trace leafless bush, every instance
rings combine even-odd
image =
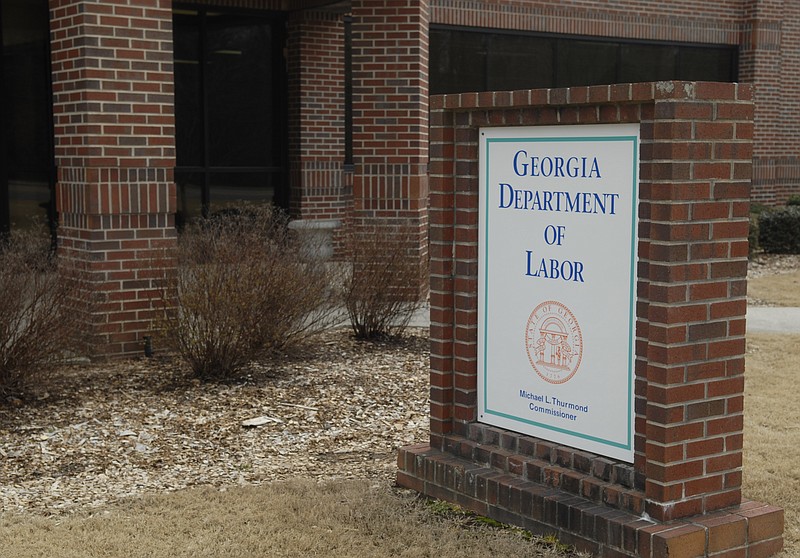
[[[41,384],[45,382],[54,362],[62,359],[75,344],[78,318],[74,309],[81,292],[78,275],[72,265],[55,257],[52,250],[50,234],[44,228],[14,232],[0,241],[0,396],[19,394],[36,383]]]
[[[350,234],[348,245],[348,252],[350,256],[349,269],[344,282],[345,307],[353,330],[357,338],[368,339],[399,335],[404,331],[413,315],[424,302],[423,296],[427,277],[427,266],[420,259],[415,249],[416,238],[412,230],[401,225],[383,224],[378,223],[358,228]]]
[[[189,365],[196,376],[203,379],[232,377],[250,363],[278,349],[282,349],[328,327],[333,323],[340,299],[324,261],[315,257],[315,250],[293,234],[287,227],[288,221],[284,214],[268,206],[242,206],[216,215],[187,227],[179,237],[175,269],[165,275],[162,292],[163,310],[158,328],[163,334],[166,345],[176,351]]]

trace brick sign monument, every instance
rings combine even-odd
[[[459,503],[476,512],[541,533],[555,533],[564,542],[600,556],[684,557],[703,556],[768,556],[782,549],[783,509],[741,498],[748,217],[753,133],[751,87],[741,84],[661,82],[652,83],[451,95],[431,97],[430,249],[431,257],[431,430],[429,443],[400,449],[398,483],[427,495]]]

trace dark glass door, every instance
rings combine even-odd
[[[2,106],[0,110],[0,231],[7,232],[12,228],[26,228],[45,222],[54,223],[53,189],[54,179],[51,84],[50,83],[48,6],[46,0],[0,0],[0,36],[2,47],[0,62],[0,86],[2,90]]]
[[[286,206],[285,170],[286,140],[285,63],[283,57],[285,42],[285,21],[281,15],[268,13],[231,13],[217,9],[176,5],[173,18],[177,166],[176,174],[179,202],[179,222],[216,211],[238,201],[269,201]]]

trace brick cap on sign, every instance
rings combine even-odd
[[[637,83],[512,91],[508,92],[466,93],[430,96],[430,110],[453,109],[492,109],[576,105],[595,105],[599,103],[616,103],[639,102],[647,100],[686,100],[725,99],[733,101],[752,101],[752,88],[750,84],[734,83],[671,81]]]
[[[601,556],[624,556],[648,558],[684,558],[726,556],[771,556],[783,548],[784,513],[781,508],[753,501],[743,501],[740,505],[714,513],[667,522],[657,522],[648,517],[608,507],[558,488],[531,481],[509,471],[473,462],[433,448],[425,443],[399,449],[397,484],[433,498],[448,500],[474,512],[525,528],[535,534],[555,534],[563,543],[573,545],[579,550]]]

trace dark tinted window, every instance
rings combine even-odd
[[[200,27],[196,16],[175,15],[173,19],[174,65],[175,87],[178,98],[175,106],[176,128],[176,156],[179,165],[190,166],[202,166],[204,161],[204,118],[201,58]]]
[[[262,201],[266,198],[271,200],[278,185],[276,181],[278,175],[268,171],[219,171],[211,173],[210,184],[211,212],[218,210],[238,201]]]
[[[206,67],[207,75],[207,94],[211,109],[208,113],[208,130],[210,163],[214,166],[268,166],[280,164],[280,156],[276,153],[277,129],[276,123],[278,116],[274,112],[275,78],[272,62],[273,46],[271,21],[253,18],[217,15],[208,18],[207,42],[208,58]]]
[[[736,81],[735,67],[732,62],[734,57],[729,52],[719,49],[710,49],[695,47],[688,47],[681,50],[680,55],[680,79],[691,80],[720,81]]]
[[[286,204],[287,190],[284,186],[286,150],[285,62],[283,58],[285,23],[282,15],[261,13],[243,14],[176,4],[173,21],[175,75],[176,148],[177,154],[176,182],[178,187],[179,223],[226,204],[247,200]]]
[[[620,49],[620,82],[640,82],[655,81],[667,79],[663,76],[677,76],[677,65],[679,49],[677,46],[644,44],[621,44]]]
[[[508,90],[547,87],[551,86],[553,71],[553,42],[543,38],[517,35],[497,35],[491,39],[491,48],[487,54],[488,63],[487,72],[487,85],[489,90]]]
[[[584,38],[498,31],[492,32],[432,25],[430,40],[431,63],[430,72],[430,89],[433,94],[496,90],[508,90],[680,79],[711,81],[736,81],[737,48],[733,46],[701,46],[665,43],[636,43],[613,40],[591,40]]]
[[[475,33],[454,33],[431,31],[430,59],[431,89],[432,94],[460,91],[478,91],[487,90],[486,76],[487,72],[486,64],[487,54],[486,44],[488,36]]]
[[[556,74],[555,87],[568,87],[574,85],[593,85],[614,83],[618,81],[616,76],[617,62],[617,45],[612,43],[574,40],[561,40],[557,41]]]
[[[0,219],[0,230],[7,231],[11,227],[26,227],[37,221],[41,222],[54,219],[54,209],[52,205],[53,164],[49,53],[49,28],[47,3],[43,0],[1,0],[0,5],[0,31],[2,60],[0,64],[0,91],[2,98],[0,109]]]

